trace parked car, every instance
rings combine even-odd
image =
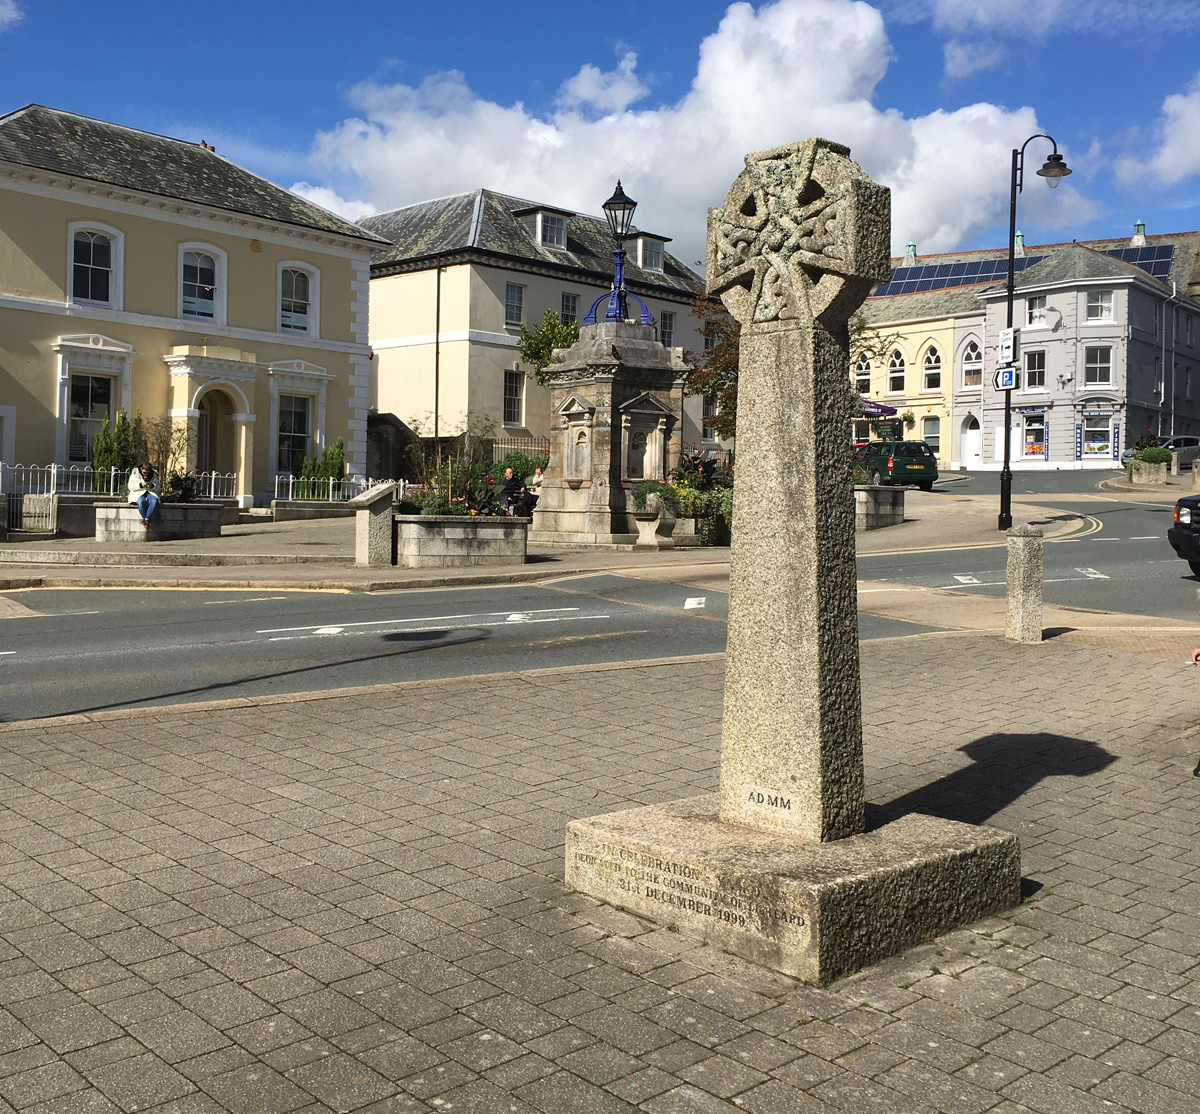
[[[1180,467],[1191,467],[1200,456],[1200,437],[1192,435],[1176,435],[1159,441],[1159,446],[1173,452],[1179,452]],[[1133,458],[1137,450],[1132,448],[1124,449],[1120,458],[1122,465],[1127,465]]]
[[[878,441],[853,450],[853,462],[861,469],[871,484],[879,485],[900,484],[914,484],[924,491],[930,491],[938,476],[935,453],[925,441]]]
[[[1173,523],[1168,529],[1167,538],[1179,558],[1187,561],[1193,574],[1200,576],[1200,495],[1190,495],[1179,499],[1174,508]]]

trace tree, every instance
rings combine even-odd
[[[552,354],[555,349],[565,349],[571,347],[579,338],[579,326],[576,322],[565,323],[555,311],[547,309],[536,329],[530,333],[522,323],[519,335],[519,353],[522,361],[533,366],[535,370],[530,374],[540,385],[545,386],[549,377],[544,370],[551,362]]]
[[[848,322],[850,342],[850,364],[852,369],[863,356],[873,364],[884,363],[900,337],[900,333],[881,334],[876,331],[860,310],[851,316]]]
[[[685,357],[691,366],[684,386],[688,394],[701,394],[715,411],[715,416],[705,419],[705,424],[716,429],[718,436],[724,439],[734,436],[736,425],[740,324],[726,312],[720,301],[699,294],[693,301],[690,314],[701,320],[700,330],[705,339],[705,348],[700,352],[686,352]]]

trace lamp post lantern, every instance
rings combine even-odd
[[[637,203],[625,193],[618,178],[614,193],[602,206],[614,242],[613,259],[614,272],[611,292],[596,300],[581,323],[585,325],[595,324],[597,308],[603,299],[608,298],[608,306],[604,316],[604,321],[625,321],[628,316],[628,298],[633,297],[640,307],[640,324],[652,325],[655,321],[640,298],[627,292],[625,284],[624,271],[626,256],[624,241],[629,234]]]
[[[1023,165],[1025,149],[1034,138],[1045,138],[1051,142],[1053,151],[1044,164],[1036,173],[1045,179],[1049,188],[1057,188],[1061,179],[1072,172],[1057,149],[1056,140],[1044,133],[1037,133],[1012,152],[1010,208],[1010,221],[1006,285],[1007,303],[1006,325],[1011,337],[1014,323],[1015,256],[1017,195],[1023,190]],[[1012,528],[1011,497],[1012,478],[1011,467],[1011,390],[1006,390],[1004,408],[1004,439],[1003,464],[1000,480],[1000,507],[997,527],[1002,531]],[[1014,346],[1012,361],[1015,365],[1017,354]]]

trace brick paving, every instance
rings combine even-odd
[[[220,708],[181,708],[66,722],[0,726],[0,1113],[313,1114],[330,1111],[552,1114],[872,1112],[974,1114],[1166,1114],[1200,1107],[1200,852],[1197,848],[1197,672],[1187,666],[1059,638],[1031,648],[969,633],[875,641],[863,646],[868,791],[873,824],[911,810],[1001,826],[1021,836],[1028,896],[1024,905],[820,989],[803,985],[562,889],[562,829],[571,818],[715,789],[723,664],[713,659],[478,678]]]

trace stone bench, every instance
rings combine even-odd
[[[95,505],[95,537],[99,542],[139,542],[220,537],[222,509],[220,503],[166,503],[160,502],[148,530],[143,526],[137,505],[125,502],[100,502]]]

